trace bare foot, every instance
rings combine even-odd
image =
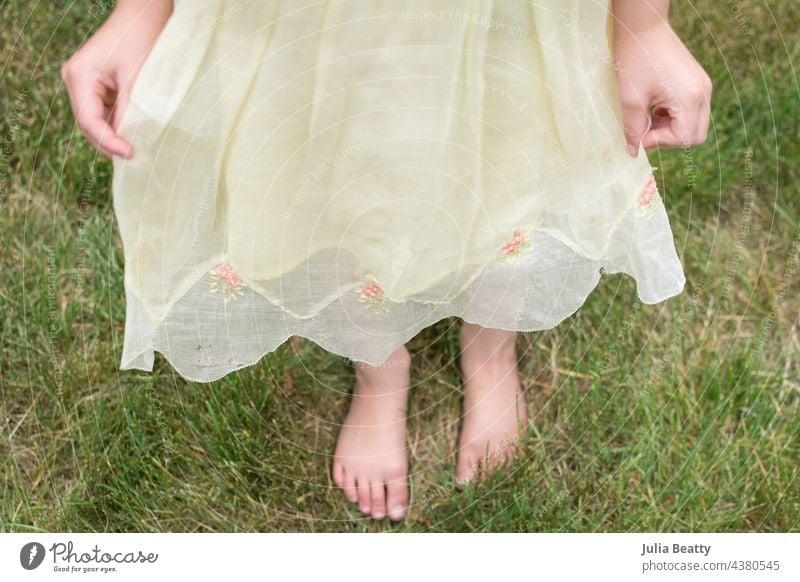
[[[407,481],[408,465],[406,450],[406,423],[409,382],[410,354],[402,345],[378,368],[356,361],[356,384],[349,411],[339,434],[333,465],[333,480],[343,491],[348,500],[359,505],[361,512],[379,520],[388,515],[393,521],[401,520],[407,512],[409,498]]]
[[[463,416],[456,473],[457,482],[464,483],[475,479],[478,474],[501,466],[516,454],[520,426],[527,425],[527,413],[518,373],[516,349],[516,332],[484,328],[478,325],[464,322],[460,335],[460,359],[464,385]]]

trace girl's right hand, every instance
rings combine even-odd
[[[65,83],[70,98],[71,106],[80,130],[101,153],[109,158],[115,155],[131,158],[134,151],[129,143],[116,135],[117,128],[127,106],[131,88],[143,63],[172,12],[174,0],[153,0],[143,3],[138,0],[119,0],[113,12],[100,28],[61,68],[61,76]]]

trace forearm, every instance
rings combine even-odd
[[[97,32],[95,36],[113,43],[139,42],[149,44],[156,38],[173,11],[173,0],[118,0],[112,12]]]
[[[660,25],[668,23],[669,0],[612,0],[612,11],[615,18],[614,30],[619,33],[638,33],[655,28]]]
[[[173,0],[118,0],[108,20],[116,23],[119,21],[129,21],[140,18],[159,20],[166,20],[172,12],[174,3]]]
[[[78,53],[72,58],[79,58],[81,52],[91,51],[95,47],[113,61],[124,58],[124,53],[142,54],[151,48],[173,11],[173,0],[118,0],[114,8],[106,20]]]

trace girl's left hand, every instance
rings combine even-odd
[[[710,119],[710,104],[712,89],[710,78],[665,20],[655,27],[637,32],[628,31],[621,25],[615,26],[614,46],[625,137],[629,154],[636,157],[640,143],[647,150],[663,147],[684,147],[701,144],[706,140]]]

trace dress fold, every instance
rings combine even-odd
[[[135,146],[133,160],[114,159],[114,206],[123,244],[125,263],[126,326],[120,369],[152,370],[157,351],[187,380],[208,382],[255,363],[293,335],[305,337],[336,355],[377,365],[425,327],[451,315],[488,327],[526,331],[549,329],[577,311],[605,274],[622,273],[633,278],[641,301],[656,304],[682,291],[685,280],[664,204],[646,153],[627,156],[611,49],[609,1],[549,0],[456,0],[428,1],[290,0],[180,0],[140,73],[118,132]]]

